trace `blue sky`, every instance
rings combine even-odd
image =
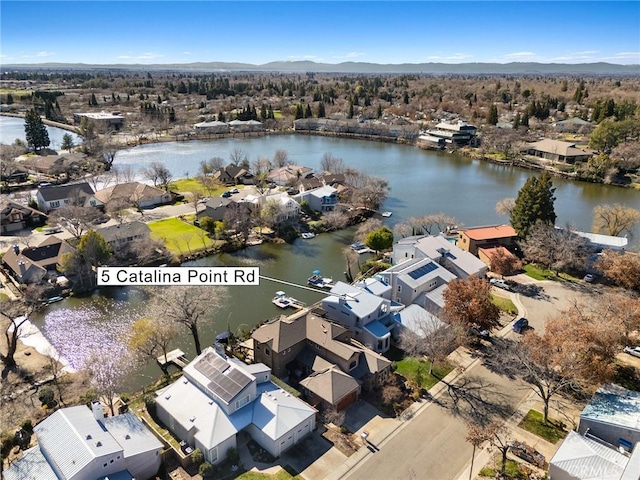
[[[408,63],[441,62],[445,63],[526,61],[568,63],[603,61],[621,64],[640,64],[640,2],[584,1],[579,2],[557,1],[530,2],[526,1],[433,1],[280,2],[220,1],[110,1],[0,1],[0,63],[76,62],[98,64],[124,63],[129,64],[210,62],[217,61],[261,64],[272,61],[305,60],[328,63],[351,61],[382,63]]]

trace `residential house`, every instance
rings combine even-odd
[[[322,308],[326,313],[329,319],[353,331],[357,340],[375,352],[382,353],[388,351],[391,345],[391,333],[396,325],[391,314],[391,301],[377,296],[367,291],[343,282],[337,282],[331,289],[331,295],[326,297],[322,301]]]
[[[495,246],[489,247],[482,247],[478,248],[478,258],[487,265],[491,268],[492,266],[492,262],[497,258],[503,257],[504,258],[510,257],[514,261],[513,265],[517,264],[514,262],[518,260],[516,255],[515,255],[504,247],[499,245]],[[514,272],[503,272],[506,275]]]
[[[311,374],[337,369],[353,378],[356,384],[366,389],[371,389],[380,384],[389,374],[391,362],[352,338],[353,333],[345,327],[331,321],[325,311],[316,306],[264,324],[252,333],[254,359],[271,366],[275,375],[294,383],[300,383]],[[328,402],[323,405],[342,408],[352,401],[358,400],[359,387],[355,396],[344,396],[314,388],[308,390],[318,398]],[[339,382],[342,377],[331,374],[322,378],[332,378]],[[336,399],[340,405],[332,402]]]
[[[33,228],[41,224],[45,221],[46,215],[39,211],[28,206],[23,205],[11,200],[5,196],[0,197],[0,235],[10,235],[15,232],[28,228]]]
[[[400,240],[394,246],[392,254],[392,263],[397,264],[412,258],[430,258],[460,278],[466,279],[471,276],[484,277],[488,271],[488,267],[475,256],[452,243],[446,237],[442,235],[426,236],[428,235],[408,237]]]
[[[237,448],[236,437],[237,433],[244,430],[263,448],[276,457],[295,444],[315,428],[316,410],[278,387],[269,380],[269,369],[260,364],[248,366],[236,360],[227,358],[209,347],[183,369],[183,376],[167,387],[157,392],[156,409],[158,417],[177,438],[202,451],[206,460],[213,464],[223,461],[229,449]]]
[[[456,246],[465,251],[477,256],[479,248],[489,248],[497,246],[502,246],[509,250],[513,250],[516,246],[517,234],[511,225],[494,225],[492,226],[486,226],[463,229],[459,231]]]
[[[75,251],[67,242],[55,236],[49,236],[36,247],[26,248],[21,251],[17,245],[7,251],[3,256],[2,261],[17,280],[21,283],[36,283],[47,277],[57,277],[56,268],[65,254]]]
[[[621,447],[629,452],[640,440],[640,392],[632,391],[617,385],[607,384],[599,388],[581,414],[578,432],[583,435],[587,433],[617,448]]]
[[[86,207],[101,207],[105,205],[99,200],[95,198],[94,191],[88,183],[84,182],[82,183],[40,187],[37,192],[36,198],[40,210],[48,214],[52,210],[66,206],[71,205]]]
[[[605,250],[624,251],[628,244],[628,237],[624,237],[614,236],[596,233],[576,231],[578,230],[572,230],[572,233],[587,239],[588,245],[598,250]]]
[[[549,480],[637,480],[640,476],[640,448],[636,445],[633,449],[632,453],[622,452],[608,445],[589,435],[582,435],[571,430],[549,462],[548,476]]]
[[[239,133],[258,132],[265,130],[264,124],[256,120],[246,120],[244,121],[235,119],[237,120],[230,121],[228,124],[232,133]]]
[[[279,186],[285,186],[292,185],[298,182],[301,178],[305,178],[308,174],[312,172],[312,169],[307,167],[296,165],[286,165],[286,166],[274,169],[268,173],[267,180],[274,183]]]
[[[293,197],[300,203],[306,201],[311,209],[320,212],[324,212],[333,211],[338,204],[339,200],[337,189],[327,185],[325,186],[302,192],[301,192]]]
[[[582,149],[576,148],[575,143],[549,139],[544,139],[537,142],[527,144],[526,153],[533,156],[556,162],[574,163],[578,161],[587,161],[595,152],[588,149]]]
[[[202,220],[205,217],[209,217],[216,221],[221,221],[223,220],[228,209],[231,204],[235,204],[235,202],[229,198],[218,197],[214,197],[207,200],[205,204],[205,208],[198,212],[197,216],[198,220]]]
[[[237,185],[241,184],[246,185],[251,185],[255,183],[255,177],[246,168],[232,164],[230,164],[225,167],[221,167],[213,174],[213,178],[219,182],[226,185]]]
[[[199,134],[219,134],[228,133],[230,130],[229,126],[226,122],[216,121],[205,121],[193,125],[195,131]]]
[[[74,123],[77,125],[81,124],[83,118],[104,129],[113,129],[118,130],[124,125],[124,117],[118,112],[89,112],[87,113],[74,113]]]
[[[571,133],[576,133],[580,132],[589,133],[594,127],[593,123],[586,121],[579,117],[572,117],[568,119],[555,122],[552,126],[556,132]]]
[[[138,182],[131,182],[116,185],[100,190],[94,194],[95,198],[104,205],[116,202],[132,206],[139,209],[148,208],[152,208],[157,206],[171,203],[172,199],[171,194],[161,189]]]
[[[416,335],[420,338],[426,338],[440,329],[448,326],[438,316],[426,310],[422,307],[415,304],[411,304],[402,310],[394,313],[396,322],[401,326],[400,333],[404,329]]]
[[[57,176],[73,170],[79,170],[81,166],[86,160],[86,155],[79,153],[66,153],[59,155],[38,155],[25,157],[19,162],[30,172],[36,174],[43,174],[51,176]]]
[[[456,279],[455,275],[430,258],[414,258],[393,266],[382,272],[378,273],[376,277],[391,287],[392,300],[403,305],[417,304],[429,311],[439,312],[444,306],[443,292],[447,287],[449,282]]]
[[[88,480],[112,478],[116,479],[147,479],[154,478],[161,464],[161,451],[163,446],[133,413],[127,413],[104,419],[101,405],[96,402],[91,410],[85,406],[68,407],[58,410],[34,427],[34,432],[37,436],[38,445],[26,451],[21,459],[10,465],[4,473],[5,480],[23,480],[27,479],[50,480]]]
[[[460,121],[454,124],[446,122],[440,122],[434,127],[426,130],[420,137],[423,140],[430,141],[438,145],[446,144],[450,144],[458,146],[472,144],[476,141],[477,127],[470,125],[465,121]]]
[[[114,250],[129,244],[134,241],[143,241],[149,239],[151,230],[145,223],[138,221],[133,221],[101,228],[96,231],[98,232],[111,247]]]
[[[272,202],[277,205],[278,213],[274,220],[276,224],[284,222],[289,220],[296,219],[299,217],[301,210],[300,204],[286,193],[284,192],[279,192],[274,194],[258,197],[261,205],[261,209],[264,208],[267,203]]]
[[[343,410],[353,403],[358,399],[360,391],[360,386],[354,378],[334,366],[331,366],[321,371],[311,373],[308,377],[300,381],[300,385],[311,404],[325,409],[332,408],[339,412]]]

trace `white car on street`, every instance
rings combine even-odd
[[[632,347],[626,346],[623,351],[633,356],[638,357],[640,358],[640,347]]]

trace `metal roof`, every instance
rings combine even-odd
[[[162,449],[163,445],[144,425],[138,417],[130,412],[112,417],[108,417],[104,421],[105,426],[113,437],[120,445],[123,449],[125,459],[138,454]]]
[[[640,392],[631,391],[617,385],[609,384],[599,388],[581,414],[581,419],[588,419],[612,425],[623,426],[631,430],[640,431]]]
[[[266,387],[253,404],[253,416],[252,423],[273,440],[277,440],[292,431],[292,429],[316,415],[317,411],[306,403],[287,392],[281,389],[274,384],[269,382]]]
[[[59,480],[57,476],[41,452],[39,446],[34,447],[25,451],[23,455],[19,460],[12,463],[3,473],[3,478],[7,480]]]

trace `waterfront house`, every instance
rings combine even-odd
[[[118,249],[127,245],[134,241],[143,241],[149,239],[151,230],[145,223],[138,221],[133,221],[101,228],[96,231],[98,232],[113,250]]]
[[[265,128],[263,123],[253,119],[249,120],[236,120],[238,119],[228,122],[229,127],[232,133],[238,133],[259,132],[264,131]]]
[[[339,202],[337,190],[330,186],[326,185],[315,189],[301,192],[293,197],[300,203],[306,201],[310,208],[318,212],[322,212],[333,211]]]
[[[66,206],[71,205],[86,207],[101,207],[105,205],[99,200],[95,198],[94,191],[88,183],[84,182],[81,183],[40,187],[36,194],[36,199],[40,210],[48,214],[52,210]]]
[[[270,369],[262,364],[246,365],[236,359],[227,358],[209,347],[183,369],[183,376],[167,387],[157,392],[156,401],[157,415],[172,434],[189,445],[202,451],[206,460],[213,464],[223,461],[231,448],[237,448],[236,438],[237,433],[244,430],[263,448],[276,457],[298,442],[315,428],[316,410],[304,402],[281,389],[270,381]]]
[[[526,154],[556,162],[574,163],[578,161],[587,161],[595,152],[588,149],[582,149],[576,148],[575,143],[549,139],[544,139],[537,142],[528,143],[526,149]]]
[[[277,224],[290,220],[296,219],[299,217],[301,210],[300,204],[286,193],[284,192],[278,192],[278,193],[259,197],[259,200],[261,211],[267,204],[272,203],[276,206],[277,214],[274,219],[274,223]]]
[[[216,121],[205,121],[193,125],[195,131],[199,134],[220,134],[229,133],[230,129],[228,124],[226,122]]]
[[[154,478],[161,464],[161,451],[163,446],[133,413],[126,413],[113,417],[105,418],[100,404],[96,401],[89,410],[85,405],[60,409],[34,427],[39,444],[24,452],[23,457],[10,465],[4,473],[5,480],[23,480],[27,479],[50,480],[125,479],[138,479],[143,480]]]
[[[414,258],[393,266],[384,271],[377,274],[378,278],[391,288],[392,300],[400,304],[407,305],[416,304],[428,310],[438,311],[444,307],[443,293],[449,282],[457,279],[455,275],[435,261],[428,258]]]
[[[58,176],[73,170],[80,170],[82,164],[86,162],[86,154],[77,153],[67,153],[59,155],[38,155],[25,157],[19,163],[30,172],[34,174],[43,174],[51,176]]]
[[[205,204],[205,208],[197,213],[197,217],[200,222],[203,218],[207,217],[211,218],[216,221],[222,221],[230,205],[236,206],[234,201],[229,198],[218,197],[214,197],[207,200]]]
[[[354,378],[334,366],[330,366],[323,370],[311,373],[308,377],[300,381],[300,385],[312,405],[325,409],[333,409],[338,412],[343,410],[353,403],[357,401],[360,393],[360,386]]]
[[[442,146],[448,144],[458,146],[472,144],[476,141],[477,127],[470,125],[465,121],[460,120],[456,123],[440,122],[434,127],[428,129],[420,135],[419,139],[433,143],[436,145]]]
[[[240,166],[232,164],[220,168],[213,174],[213,178],[217,181],[225,185],[253,185],[255,182],[255,177],[246,169]]]
[[[392,262],[394,265],[412,258],[430,258],[460,278],[465,279],[471,276],[484,277],[488,270],[487,266],[475,256],[459,247],[444,236],[440,235],[431,236],[425,235],[404,238],[394,244],[392,255]]]
[[[10,235],[15,232],[28,228],[33,228],[44,223],[46,216],[44,213],[25,205],[20,204],[12,200],[5,196],[0,197],[0,235]]]
[[[478,255],[478,248],[489,248],[498,246],[502,246],[509,250],[513,250],[516,246],[517,234],[511,225],[492,225],[488,226],[474,227],[460,230],[458,234],[458,238],[456,242],[457,247],[474,255]]]
[[[75,124],[79,126],[84,118],[99,127],[105,130],[111,129],[118,130],[124,125],[124,117],[118,112],[93,112],[83,113],[79,112],[73,114]]]
[[[313,171],[311,168],[297,165],[285,165],[287,166],[280,167],[270,171],[267,176],[267,181],[272,182],[279,186],[284,186],[293,185]]]
[[[172,199],[171,194],[161,189],[138,182],[132,182],[115,185],[98,191],[93,196],[104,205],[111,203],[117,202],[135,207],[139,209],[150,208],[171,203]]]
[[[15,245],[4,254],[2,260],[5,266],[20,283],[36,283],[48,277],[58,277],[56,269],[65,254],[76,250],[66,242],[55,236],[49,236],[36,247],[26,248],[20,251],[19,246]]]

